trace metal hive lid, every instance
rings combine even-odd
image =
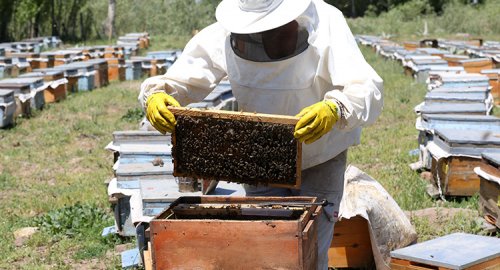
[[[419,109],[422,114],[426,114],[455,113],[480,113],[486,115],[487,109],[485,103],[441,103],[435,102],[437,103],[426,104]]]
[[[470,121],[487,122],[493,124],[499,125],[500,127],[500,118],[494,116],[488,115],[466,115],[456,114],[458,115],[450,114],[422,114],[421,118],[428,121],[437,120],[450,120],[459,122],[460,121]]]
[[[43,81],[43,77],[30,77],[28,78],[13,78],[0,80],[0,85],[29,85],[33,87],[37,88],[43,85],[44,79]]]
[[[124,176],[139,176],[137,177],[145,176],[147,179],[147,176],[156,175],[160,176],[161,175],[172,175],[173,171],[173,165],[171,161],[165,161],[164,166],[155,166],[151,163],[139,163],[119,164],[115,173],[117,177]]]
[[[167,155],[171,155],[171,146],[166,144],[125,144],[120,147],[120,155],[124,156],[125,155],[148,155],[152,156]]]
[[[486,99],[484,93],[464,93],[442,92],[428,92],[425,96],[425,100],[446,100],[442,102],[451,101],[465,101],[478,102],[482,102]]]
[[[495,165],[498,166],[500,165],[500,153],[486,152],[484,153],[482,153],[482,158]]]
[[[0,97],[3,97],[4,98],[9,96],[13,96],[15,91],[14,90],[6,89],[0,89]]]
[[[452,87],[440,86],[430,91],[433,92],[462,92],[466,93],[466,92],[470,93],[479,92],[486,93],[490,92],[489,87],[490,86],[482,86],[462,87]]]
[[[484,81],[488,82],[490,80],[489,79],[486,75],[468,73],[464,74],[450,74],[446,73],[440,75],[441,81],[443,81],[443,83],[450,82],[465,82],[480,81],[480,82]]]
[[[455,233],[396,250],[390,252],[391,257],[415,262],[438,267],[442,267],[452,269],[466,269],[482,262],[498,257],[500,254],[500,238],[484,236],[462,233]]]
[[[171,140],[170,134],[164,135],[157,131],[145,131],[133,130],[131,131],[117,131],[113,132],[113,144],[119,144],[129,142],[133,142],[137,143],[142,142],[151,142],[151,141],[164,143],[166,144],[170,144]]]
[[[500,148],[500,132],[489,131],[475,130],[462,130],[458,131],[454,129],[443,129],[439,127],[435,129],[435,133],[442,141],[451,146],[455,145],[463,145],[465,144],[470,145],[483,146],[487,145],[496,148]]]

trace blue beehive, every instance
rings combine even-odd
[[[69,64],[61,66],[64,68],[66,67],[75,68],[78,70],[78,91],[89,91],[94,89],[95,87],[95,74],[96,72],[93,63],[81,62],[76,62]]]
[[[11,124],[13,124],[14,114],[16,109],[16,105],[14,97],[14,90],[0,89],[0,128],[3,128],[10,125]]]
[[[489,79],[487,76],[478,74],[471,74],[467,73],[465,74],[444,74],[440,75],[439,81],[441,82],[443,86],[448,87],[463,87],[482,86],[489,87]]]
[[[42,110],[45,104],[44,91],[45,90],[43,77],[35,77],[33,78],[17,78],[5,79],[0,81],[0,88],[10,88],[8,89],[23,87],[29,87],[32,96],[31,107],[38,110]]]
[[[142,61],[138,60],[126,60],[126,80],[137,80],[141,78],[142,74]]]
[[[147,57],[155,59],[162,59],[166,60],[167,64],[167,70],[177,59],[180,51],[178,50],[168,50],[166,51],[157,51],[149,52],[147,53]]]

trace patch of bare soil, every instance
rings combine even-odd
[[[478,211],[469,209],[457,208],[450,208],[435,207],[429,208],[419,210],[411,211],[405,211],[405,213],[410,220],[414,217],[424,218],[428,220],[430,225],[439,225],[452,219],[457,215],[478,217],[479,215]]]

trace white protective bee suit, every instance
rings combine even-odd
[[[217,13],[218,22],[206,27],[189,41],[182,54],[165,75],[150,78],[143,82],[139,99],[143,107],[150,94],[164,91],[173,96],[184,106],[190,103],[199,101],[209,94],[221,80],[227,76],[241,111],[287,115],[295,115],[308,106],[325,99],[335,102],[340,109],[340,118],[331,131],[312,144],[303,144],[303,175],[301,195],[316,196],[320,199],[327,199],[336,205],[324,208],[328,215],[321,215],[318,229],[318,269],[326,269],[328,262],[327,252],[333,235],[333,227],[343,191],[343,180],[348,146],[360,143],[361,127],[374,122],[381,112],[383,103],[382,92],[382,80],[364,59],[341,12],[334,7],[320,0],[252,0],[258,4],[269,2],[273,5],[303,5],[304,7],[295,19],[299,24],[306,41],[306,46],[297,46],[298,53],[292,57],[275,61],[261,57],[254,61],[242,58],[233,48],[230,29],[234,25],[228,25],[226,18],[222,17],[225,2],[245,2],[245,0],[224,0],[218,8]],[[247,187],[247,195],[293,195],[293,191],[263,187]],[[263,27],[264,23],[257,27]]]

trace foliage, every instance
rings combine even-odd
[[[112,220],[106,211],[94,205],[77,203],[76,204],[53,210],[35,219],[35,225],[45,232],[53,236],[65,236],[72,237],[92,232],[96,230],[100,230],[106,226],[112,224]]]
[[[500,10],[500,1],[494,0],[486,0],[483,5],[473,6],[467,5],[457,0],[447,2],[438,17],[427,0],[411,0],[388,11],[381,13],[378,17],[374,16],[375,12],[371,11],[367,17],[348,20],[352,31],[359,34],[389,35],[399,37],[433,36],[444,37],[450,37],[454,34],[459,33],[468,33],[474,35],[479,35],[485,37],[497,37],[500,33],[500,16],[498,16],[498,10]]]
[[[104,26],[107,16],[108,0],[12,0],[0,2],[0,40],[20,40],[31,37],[54,35],[60,36],[64,41],[79,41],[99,39],[104,38]],[[219,0],[150,0],[146,1],[140,0],[117,0],[115,24],[118,35],[130,32],[147,31],[154,35],[163,34],[189,35],[195,29],[201,29],[215,21],[214,12]]]
[[[122,116],[122,120],[129,121],[127,122],[132,122],[136,123],[142,120],[145,115],[144,111],[140,108],[134,108],[128,110],[125,115]]]
[[[47,104],[43,111],[37,112],[34,117],[19,122],[9,130],[0,130],[0,210],[2,217],[0,221],[0,269],[116,269],[120,264],[120,256],[114,256],[114,245],[124,243],[118,236],[101,238],[102,228],[113,225],[112,214],[108,210],[109,204],[105,186],[103,182],[113,177],[112,165],[113,161],[112,154],[104,148],[112,139],[112,132],[118,130],[130,130],[137,129],[138,123],[133,123],[120,119],[129,109],[138,107],[137,98],[140,81],[127,81],[113,83],[106,87],[87,92],[71,94],[63,101],[53,104]],[[21,247],[15,247],[13,232],[20,228],[39,225],[36,220],[47,221],[46,229],[42,229]],[[69,225],[57,229],[49,222],[56,221],[62,224],[74,224],[72,218],[78,221],[77,229],[66,230]],[[51,236],[50,230],[59,230],[59,234]],[[90,226],[90,220],[95,220],[95,225]],[[58,218],[49,216],[58,214]]]
[[[327,0],[325,1],[339,8],[343,12],[345,16],[351,17],[366,16],[376,16],[382,13],[387,12],[393,9],[413,1],[411,0],[382,0],[378,1],[368,0]],[[462,4],[469,4],[473,2],[469,0],[424,0],[425,4],[435,13],[440,14],[445,6],[453,2],[456,2]],[[485,1],[482,0],[477,3],[482,3]]]

